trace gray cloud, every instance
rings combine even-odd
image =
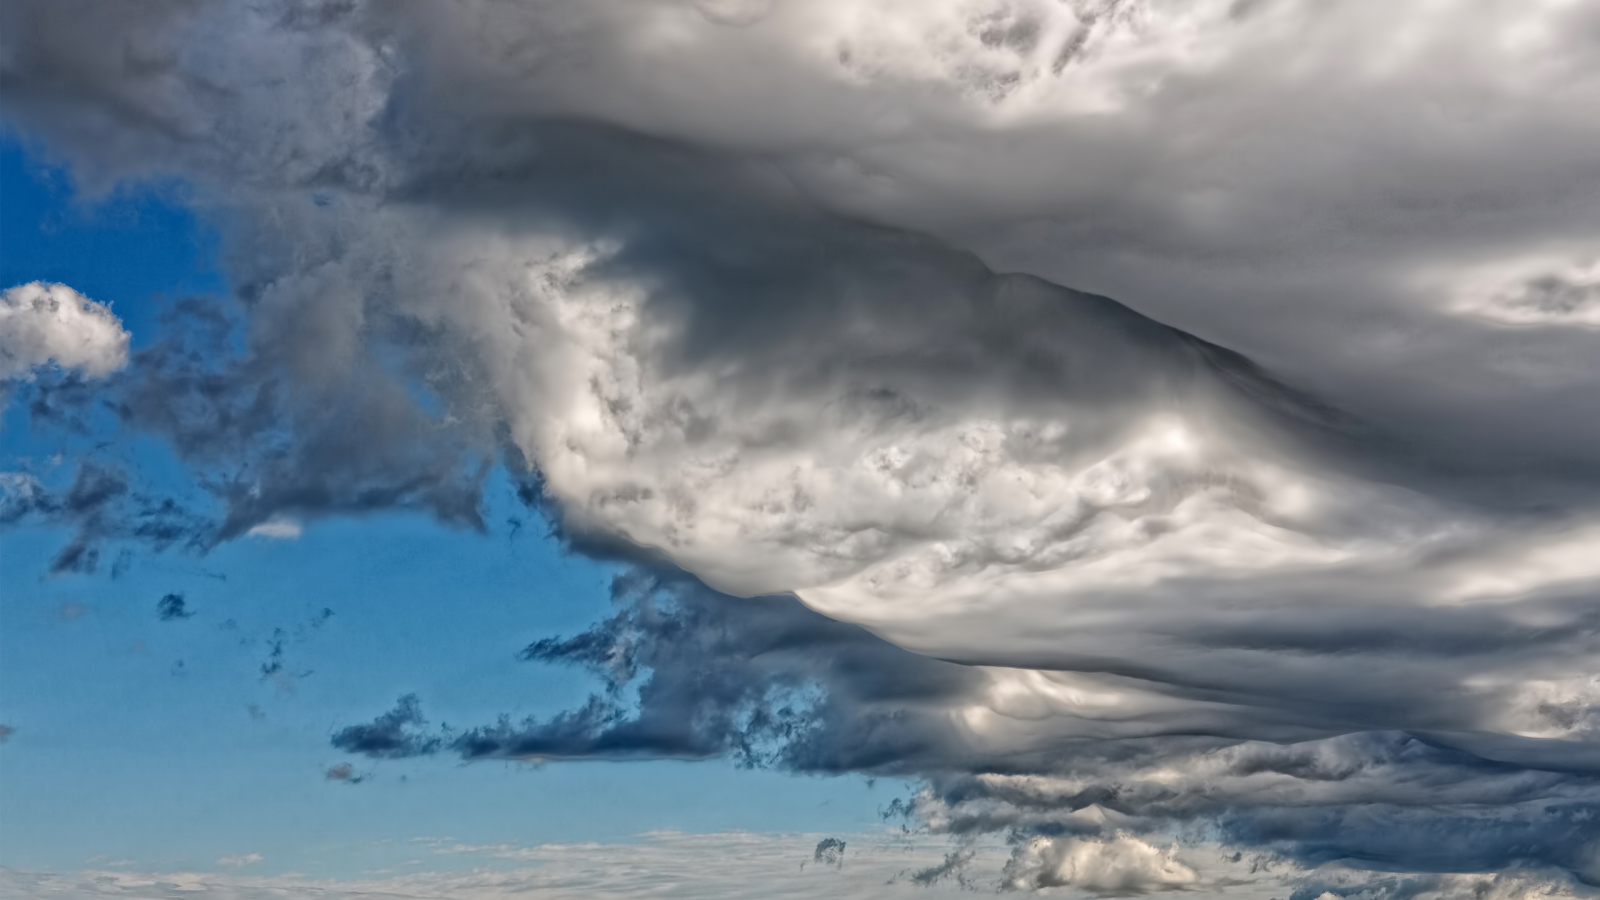
[[[923,658],[782,598],[739,599],[718,595],[682,578],[662,580],[637,573],[617,583],[621,612],[576,638],[536,642],[524,655],[527,659],[584,665],[605,681],[607,690],[576,710],[543,720],[507,721],[458,733],[426,731],[419,700],[411,695],[369,725],[351,726],[333,737],[334,747],[380,759],[447,752],[469,759],[547,760],[730,757],[744,763],[821,774],[849,772],[923,776],[929,787],[893,812],[956,838],[1008,831],[1020,838],[1010,877],[1018,885],[1039,887],[1079,878],[1116,890],[1185,886],[1184,869],[1130,836],[1193,828],[1233,846],[1263,848],[1308,866],[1332,863],[1443,872],[1554,866],[1593,880],[1593,809],[1600,796],[1595,766],[1569,744],[1548,758],[1507,761],[1456,746],[1448,735],[1373,731],[1350,733],[1336,720],[1325,723],[1328,736],[1289,743],[1237,739],[1196,710],[1179,719],[1132,722],[1121,733],[1103,726],[1086,735],[1046,714],[1031,715],[1029,733],[997,736],[983,727],[1012,678],[1047,674],[973,667]],[[953,863],[921,879],[955,877],[961,867]],[[1064,682],[1083,692],[1098,686],[1080,676]]]
[[[837,868],[842,868],[844,861],[847,842],[838,838],[829,837],[819,841],[813,853],[812,861],[822,865],[828,865]]]
[[[55,486],[26,471],[6,473],[0,484],[0,525],[45,521],[75,526],[77,535],[52,566],[55,571],[93,571],[107,542],[132,540],[160,550],[176,545],[202,553],[220,542],[251,533],[282,534],[284,521],[394,509],[420,510],[456,527],[483,528],[478,502],[494,451],[494,439],[453,427],[418,407],[407,388],[375,366],[347,368],[338,379],[319,384],[294,378],[273,348],[231,354],[238,314],[225,304],[189,298],[165,318],[163,339],[133,354],[127,368],[92,387],[76,377],[42,378],[17,393],[36,425],[94,438],[106,446],[131,433],[151,434],[167,443],[194,476],[193,496],[169,497],[117,464],[83,460],[72,483]]]
[[[64,525],[74,529],[74,535],[51,562],[50,572],[95,572],[100,564],[101,545],[109,541],[132,541],[161,550],[176,544],[200,551],[212,543],[207,519],[171,497],[165,497],[136,489],[128,474],[118,466],[85,460],[79,464],[70,482],[54,492],[29,472],[0,472],[0,527],[26,523]]]
[[[206,476],[205,486],[224,506],[216,537],[234,538],[280,515],[356,514],[379,509],[423,509],[452,524],[481,528],[477,506],[486,462],[465,436],[433,421],[394,378],[384,376],[372,359],[346,368],[338,379],[323,382],[293,377],[292,365],[278,357],[286,349],[270,345],[233,358],[213,351],[232,337],[227,312],[197,302],[179,307],[168,340],[134,356],[129,378],[105,392],[124,427],[153,432],[167,438],[180,457]]]
[[[184,595],[173,593],[169,593],[161,598],[157,605],[157,617],[163,621],[171,621],[191,617],[194,613],[187,609]]]
[[[664,581],[641,571],[619,579],[615,587],[624,610],[587,632],[570,639],[540,641],[523,651],[525,659],[584,666],[604,680],[606,689],[579,708],[547,720],[508,720],[455,734],[426,732],[419,699],[411,694],[370,724],[348,727],[332,737],[334,747],[380,759],[452,750],[467,759],[675,758],[690,759],[730,756],[747,765],[778,765],[809,772],[878,771],[912,775],[947,763],[946,753],[957,744],[956,734],[941,722],[948,706],[979,681],[974,670],[905,652],[852,625],[831,621],[784,597],[734,599],[712,594],[682,576]],[[637,712],[627,696],[637,691]]]
[[[338,763],[328,768],[324,774],[325,780],[351,784],[360,784],[370,776],[357,773],[354,767],[348,763]]]
[[[426,736],[419,732],[424,723],[418,699],[414,694],[401,697],[394,709],[381,715],[370,724],[351,726],[341,730],[332,739],[333,745],[348,752],[359,753],[378,758],[394,758],[419,755],[434,752],[442,742],[438,739]]]
[[[236,311],[183,307],[166,338],[94,389],[68,377],[24,388],[37,420],[70,424],[104,401],[123,427],[165,437],[221,508],[197,547],[275,522],[403,507],[476,528],[485,473],[500,458],[573,547],[699,578],[636,575],[616,615],[581,636],[528,646],[527,659],[588,666],[607,687],[565,716],[430,732],[415,698],[333,737],[336,747],[382,759],[450,750],[471,759],[729,757],[801,771],[895,773],[928,780],[910,814],[956,836],[1017,829],[1017,882],[1148,890],[1182,880],[1130,841],[1169,827],[1200,828],[1295,859],[1448,873],[1540,865],[1599,879],[1586,811],[1595,803],[1600,516],[1594,332],[1585,319],[1597,228],[1596,15],[1587,5],[1492,4],[1470,17],[1418,3],[1378,12],[1349,3],[838,3],[328,4],[106,6],[15,2],[2,15],[0,69],[7,120],[73,164],[91,191],[137,177],[183,176],[199,209],[221,222]],[[82,522],[56,568],[93,568],[99,540],[144,536],[128,479],[86,463],[62,498],[22,476],[9,483],[4,516]],[[1404,880],[1362,891],[1456,891]]]

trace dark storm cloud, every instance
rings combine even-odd
[[[904,652],[855,626],[820,617],[788,597],[741,600],[714,594],[681,575],[662,580],[641,570],[620,578],[614,587],[623,611],[577,637],[536,642],[522,653],[524,659],[583,666],[602,679],[607,690],[580,707],[547,720],[509,720],[452,735],[423,733],[420,701],[412,694],[371,724],[348,728],[333,736],[334,747],[382,759],[452,750],[466,759],[596,759],[729,757],[745,765],[774,765],[806,772],[836,774],[860,770],[911,775],[943,764],[956,736],[940,722],[945,705],[959,699],[979,678],[972,670]]]
[[[1331,862],[1400,870],[1451,872],[1537,867],[1568,871],[1594,882],[1595,809],[1600,800],[1600,765],[1557,758],[1552,768],[1502,762],[1431,740],[1429,735],[1371,731],[1285,745],[1174,733],[1112,739],[1052,738],[1046,726],[1029,745],[992,746],[952,721],[952,711],[983,702],[986,671],[918,657],[846,624],[826,619],[785,598],[738,599],[720,596],[679,578],[657,579],[638,571],[617,583],[620,613],[575,638],[537,641],[524,658],[582,665],[604,680],[607,690],[576,709],[545,720],[506,721],[456,734],[425,731],[419,700],[410,695],[373,723],[340,731],[333,746],[379,759],[450,752],[467,759],[547,760],[728,757],[739,762],[819,775],[846,772],[924,776],[929,789],[891,811],[959,838],[1006,830],[1022,838],[1104,835],[1107,821],[1080,815],[1095,808],[1113,815],[1114,828],[1151,832],[1197,827],[1224,844],[1265,849],[1309,867]],[[968,857],[956,850],[946,868],[916,873],[924,881],[957,876]]]

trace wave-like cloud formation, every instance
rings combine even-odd
[[[721,702],[726,727],[625,740],[626,715],[603,700],[554,723],[482,729],[456,748],[472,757],[763,754],[803,769],[894,771],[933,779],[916,813],[950,830],[1027,828],[1041,840],[1015,861],[1019,886],[1113,878],[1118,865],[1051,838],[1157,820],[1209,821],[1232,841],[1313,858],[1451,871],[1540,864],[1600,881],[1600,848],[1586,823],[1600,763],[1595,588],[1600,576],[1600,403],[1594,359],[1594,261],[1600,229],[1600,11],[1581,3],[1368,6],[1293,2],[707,2],[691,3],[315,3],[8,6],[0,61],[9,118],[67,156],[88,183],[178,173],[228,225],[229,269],[249,316],[249,353],[205,381],[153,350],[126,380],[126,419],[167,433],[197,466],[243,461],[269,426],[280,445],[225,488],[224,536],[341,511],[407,504],[472,524],[482,461],[506,445],[538,474],[536,493],[578,545],[684,570],[732,596],[792,593],[813,609],[944,663],[931,694],[889,694],[874,711],[912,724],[861,734],[774,715],[809,684],[842,698],[914,663],[789,672],[767,693],[661,703]],[[444,739],[407,733],[419,713],[405,705],[344,743],[377,756],[440,750]],[[753,599],[735,631],[757,645],[771,622]],[[159,399],[205,386],[182,420]],[[1394,836],[1453,831],[1478,836],[1449,845]],[[1089,808],[1131,816],[1130,824],[1082,819]],[[646,644],[680,639],[635,623]],[[1146,861],[1176,886],[1184,869]],[[584,658],[552,645],[539,658]]]

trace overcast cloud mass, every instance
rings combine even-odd
[[[476,528],[485,473],[501,461],[576,550],[631,563],[609,620],[526,648],[529,663],[588,666],[607,684],[587,705],[555,718],[436,728],[425,696],[334,735],[349,754],[533,760],[727,757],[804,772],[912,775],[927,787],[898,811],[909,825],[962,841],[1010,841],[983,886],[1123,893],[1224,886],[1214,867],[1172,855],[1174,840],[1306,868],[1333,862],[1373,874],[1287,883],[1295,899],[1589,896],[1600,882],[1600,110],[1600,5],[1584,0],[1334,3],[1293,0],[597,0],[587,3],[12,0],[0,13],[0,84],[9,125],[70,165],[88,193],[175,177],[220,228],[237,304],[194,305],[132,357],[119,322],[67,286],[23,285],[5,293],[0,375],[27,379],[49,360],[62,370],[31,389],[36,419],[64,421],[103,401],[126,428],[166,439],[217,503],[215,517],[167,508],[167,532],[140,535],[127,486],[94,506],[11,475],[3,515],[77,522],[76,566],[112,535],[198,546],[328,516],[404,507]]]

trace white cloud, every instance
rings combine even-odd
[[[260,864],[264,858],[261,853],[249,853],[247,854],[225,856],[217,860],[217,865],[230,868],[238,868]]]
[[[91,378],[104,377],[126,364],[130,336],[108,307],[90,300],[66,285],[33,282],[6,289],[0,296],[0,379],[25,376],[34,368],[53,363],[65,369],[78,369]]]
[[[153,900],[242,900],[426,896],[454,900],[495,900],[520,897],[535,900],[602,900],[644,896],[709,900],[744,898],[855,898],[972,896],[972,889],[949,879],[919,886],[912,876],[942,863],[953,847],[948,841],[907,835],[848,834],[842,865],[808,865],[823,834],[794,834],[653,832],[633,842],[524,845],[466,845],[446,840],[422,840],[438,855],[470,859],[470,867],[337,879],[204,873],[86,872],[73,875],[41,875],[0,868],[0,890],[11,896],[78,900],[135,893]],[[1215,844],[1195,849],[1196,870],[1154,851],[1166,863],[1114,862],[1112,868],[1148,865],[1153,879],[1189,871],[1189,896],[1265,900],[1286,883],[1280,875],[1252,875],[1246,865],[1228,861]],[[971,861],[962,869],[972,887],[999,889],[1007,872],[1008,851],[999,841],[974,845]],[[1119,843],[1116,853],[1136,854]]]
[[[248,531],[246,535],[274,540],[293,540],[301,536],[303,529],[300,523],[294,520],[282,517],[276,517],[252,527]]]
[[[95,871],[44,875],[0,867],[0,892],[16,897],[74,900],[135,895],[152,900],[290,900],[427,897],[445,900],[604,900],[644,896],[706,900],[810,898],[960,897],[1010,887],[1053,897],[1088,898],[1176,890],[1195,900],[1267,900],[1312,885],[1374,900],[1417,898],[1421,900],[1524,900],[1584,897],[1568,884],[1536,874],[1411,876],[1413,893],[1395,892],[1394,877],[1328,866],[1307,870],[1268,856],[1246,856],[1211,842],[1164,850],[1127,834],[1101,841],[1066,838],[1034,841],[1010,852],[998,841],[977,844],[962,871],[968,884],[949,879],[918,885],[912,876],[943,863],[952,849],[950,842],[908,835],[848,834],[842,866],[806,865],[824,835],[654,832],[633,842],[524,845],[467,845],[441,839],[418,839],[437,854],[467,858],[471,866],[409,873],[322,879],[301,875],[253,876],[232,873]]]
[[[1036,838],[1018,851],[1007,868],[1007,885],[1019,889],[1069,886],[1099,893],[1139,894],[1162,890],[1186,889],[1197,886],[1200,877],[1196,871],[1176,858],[1176,845],[1163,850],[1133,836],[1118,834],[1106,840]]]
[[[1575,325],[1600,327],[1600,259],[1573,262],[1536,256],[1484,269],[1469,270],[1470,282],[1457,288],[1453,306],[1459,312],[1510,325]]]

